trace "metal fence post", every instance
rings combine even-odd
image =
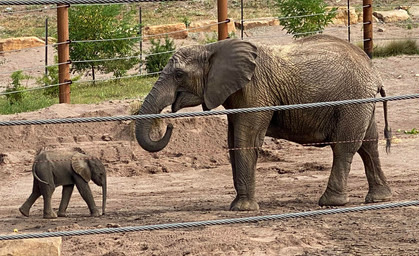
[[[363,0],[363,18],[364,38],[364,50],[369,57],[372,58],[373,46],[373,34],[372,13],[372,0]]]
[[[58,63],[65,63],[69,61],[69,37],[68,14],[68,9],[69,5],[63,4],[65,5],[59,4],[57,10],[57,19],[58,41],[59,45],[58,46]],[[59,103],[70,103],[70,84],[66,82],[70,82],[70,64],[68,63],[59,65],[59,82],[61,85],[59,87]],[[62,83],[67,83],[63,85]]]
[[[218,24],[218,40],[223,40],[228,38],[228,25],[225,21],[227,20],[227,0],[217,0],[218,20],[218,22],[225,22],[223,23]]]

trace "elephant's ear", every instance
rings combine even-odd
[[[256,65],[255,61],[257,57],[257,47],[253,44],[249,42],[237,39],[228,39],[209,46],[208,51],[209,49],[209,66],[208,79],[204,91],[204,101],[205,105],[208,109],[212,109],[224,103],[225,100],[232,94],[246,86],[252,78]]]
[[[74,171],[78,174],[87,182],[89,182],[91,179],[91,172],[87,162],[88,160],[86,154],[76,153],[72,156],[71,163],[72,167]]]

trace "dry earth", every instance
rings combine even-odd
[[[173,137],[167,148],[158,153],[147,153],[139,147],[132,137],[132,124],[124,122],[0,127],[0,179],[5,181],[0,187],[0,234],[10,234],[16,229],[23,233],[133,226],[266,215],[315,210],[320,209],[316,203],[325,188],[332,161],[331,148],[306,147],[285,141],[266,138],[257,167],[257,186],[256,191],[261,210],[257,212],[232,212],[227,209],[235,195],[226,146],[226,124],[225,117],[168,120],[175,125]],[[395,209],[233,225],[63,238],[62,255],[291,255],[419,255],[419,206]],[[77,192],[73,195],[68,211],[70,217],[53,220],[42,220],[42,198],[36,202],[29,218],[21,216],[18,209],[30,193],[32,184],[31,165],[35,152],[41,148],[64,149],[78,147],[102,159],[109,173],[107,214],[99,218],[91,218],[86,205]],[[418,159],[418,135],[410,135],[395,131],[419,128],[419,109],[417,99],[389,103],[390,110],[389,117],[395,136],[391,153],[386,155],[383,140],[379,145],[383,168],[394,193],[393,202],[415,200],[419,198]],[[419,93],[419,58],[403,56],[373,60],[382,75],[389,95],[398,95]],[[5,116],[0,116],[0,120],[34,119],[128,115],[130,101],[110,101],[95,105],[55,105],[36,112]],[[355,156],[349,180],[350,202],[348,206],[362,206],[368,187],[360,157]],[[385,34],[389,37],[409,36],[410,31],[387,25]],[[247,31],[254,36],[269,35],[283,33],[279,27]],[[378,104],[376,118],[382,139],[383,121],[382,104]],[[100,205],[101,189],[91,184],[96,201]],[[57,209],[62,188],[57,188],[53,201]],[[343,27],[331,32],[344,38],[346,33]],[[27,51],[20,58],[36,55]],[[16,60],[17,54],[4,57]],[[273,42],[269,37],[258,41]],[[290,39],[285,37],[280,42],[285,42]]]

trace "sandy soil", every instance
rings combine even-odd
[[[261,210],[257,212],[232,212],[227,209],[235,195],[227,150],[225,117],[167,120],[176,126],[172,138],[167,148],[158,153],[148,153],[141,149],[133,139],[131,122],[126,122],[0,127],[0,179],[5,181],[0,187],[0,234],[11,234],[14,228],[21,233],[40,232],[154,224],[243,217],[315,210],[320,209],[316,202],[325,189],[331,165],[332,157],[330,148],[305,147],[282,140],[265,139],[257,167],[257,186],[256,191]],[[397,209],[235,225],[90,236],[63,238],[62,255],[298,255],[417,255],[419,251],[419,207],[407,207]],[[69,217],[52,220],[42,220],[42,199],[36,202],[29,218],[21,216],[18,209],[30,193],[32,184],[31,166],[35,152],[41,148],[54,149],[64,149],[78,147],[102,160],[109,173],[107,214],[98,218],[89,217],[88,209],[78,192],[74,192],[68,211]],[[386,155],[384,141],[379,143],[382,165],[394,193],[393,202],[419,199],[418,159],[418,135],[403,134],[403,130],[419,128],[419,111],[417,99],[389,103],[390,110],[389,117],[395,137],[391,153]],[[403,56],[373,60],[384,80],[388,95],[398,95],[419,93],[419,58]],[[110,101],[95,105],[55,105],[36,112],[5,116],[0,116],[0,120],[33,119],[127,115],[131,101]],[[350,193],[350,206],[362,206],[368,187],[361,159],[355,156],[348,184]],[[406,36],[411,32],[395,26],[387,25],[387,36]],[[266,35],[283,32],[273,27],[249,32],[255,35]],[[378,104],[376,117],[381,137],[383,128],[382,104]],[[101,188],[91,184],[97,204],[101,204]],[[54,208],[58,208],[62,188],[57,188],[53,200]],[[347,30],[341,28],[333,32],[344,37]],[[18,55],[7,55],[11,60]],[[200,109],[190,109],[184,111],[195,111]],[[273,40],[266,39],[267,44]]]

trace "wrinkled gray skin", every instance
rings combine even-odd
[[[88,205],[91,215],[96,217],[101,215],[95,203],[93,196],[88,183],[90,179],[99,186],[102,186],[102,213],[105,214],[107,184],[106,171],[103,165],[99,159],[74,151],[43,151],[36,156],[32,169],[34,177],[32,193],[23,205],[19,209],[22,214],[28,217],[30,209],[37,199],[42,195],[44,202],[44,206],[43,217],[47,219],[57,218],[57,214],[52,210],[51,201],[52,194],[57,186],[63,186],[62,193],[62,197],[58,212],[58,217],[66,217],[66,210],[68,205],[75,185],[82,197]]]
[[[226,40],[210,45],[185,47],[178,50],[170,60],[141,107],[140,114],[158,114],[167,106],[171,105],[173,113],[182,108],[202,104],[204,110],[209,110],[222,105],[225,109],[271,106],[375,97],[378,92],[385,96],[380,77],[372,67],[370,59],[357,47],[335,37],[320,35],[316,35],[295,42],[287,46],[270,46],[258,45],[236,39]],[[335,206],[344,205],[348,202],[347,187],[347,179],[354,154],[359,153],[364,163],[369,186],[369,190],[365,200],[367,203],[388,200],[392,195],[380,166],[376,139],[378,138],[374,116],[375,104],[360,104],[298,110],[236,114],[228,116],[228,148],[244,148],[261,147],[265,136],[284,139],[299,143],[317,143],[335,141],[356,141],[352,143],[339,143],[331,145],[333,153],[333,164],[327,187],[319,201],[319,206]],[[255,169],[258,156],[258,149],[230,150],[230,157],[237,196],[231,204],[230,210],[258,210],[258,205],[255,199]],[[164,148],[169,141],[173,126],[169,124],[165,135],[159,141],[153,141],[149,136],[153,121],[139,119],[136,123],[136,139],[145,150],[156,152]],[[387,107],[385,103],[385,137],[390,138],[387,120]]]

